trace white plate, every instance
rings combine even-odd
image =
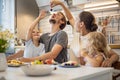
[[[8,64],[8,67],[20,67],[21,65],[20,64],[16,65],[12,64]]]
[[[50,65],[24,65],[26,66],[21,66],[21,68],[26,75],[34,76],[43,75],[47,75],[51,73],[54,69],[54,67]]]

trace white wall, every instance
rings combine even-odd
[[[26,37],[27,31],[29,28],[29,26],[35,19],[39,14],[39,9],[36,2],[34,1],[36,0],[16,0],[16,7],[15,5],[16,11],[16,31],[18,39],[25,39]]]

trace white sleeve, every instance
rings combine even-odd
[[[32,39],[31,39],[27,41],[26,40],[25,45],[26,47],[29,46],[29,45],[32,41]]]
[[[27,41],[26,40],[25,45],[24,53],[23,57],[28,58],[32,55],[29,53],[28,55],[28,52],[31,52],[29,48],[29,47],[31,44],[32,40],[31,39]]]

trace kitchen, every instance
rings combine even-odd
[[[59,7],[55,7],[52,12],[50,11],[49,0],[24,0],[13,0],[9,1],[5,0],[1,0],[0,4],[1,3],[2,4],[0,7],[0,11],[2,12],[0,15],[0,23],[4,28],[8,28],[15,33],[16,37],[16,41],[13,45],[12,43],[11,46],[9,50],[8,51],[9,54],[14,53],[15,50],[16,52],[21,49],[24,49],[24,43],[26,31],[29,27],[28,27],[31,22],[38,16],[39,12],[39,10],[44,9],[46,9],[48,12],[47,17],[44,19],[39,23],[39,27],[40,27],[43,33],[49,32],[51,27],[47,26],[51,24],[47,23],[49,17],[51,13],[57,11],[61,10],[61,8]],[[97,22],[97,23],[99,26],[103,26],[104,21],[107,19],[111,18],[111,21],[107,24],[107,30],[106,30],[108,42],[111,47],[112,48],[120,55],[120,34],[120,14],[119,16],[120,11],[119,2],[114,0],[106,0],[106,2],[103,0],[100,1],[98,0],[61,0],[64,4],[70,8],[70,10],[74,16],[75,17],[83,10],[90,11],[95,15]],[[77,41],[76,37],[73,36],[77,34],[78,33],[75,33],[70,25],[67,25],[65,29],[64,30],[68,35],[68,45],[71,45],[74,38],[76,42]],[[78,51],[77,46],[74,46],[76,52]],[[47,27],[44,27],[45,26]]]

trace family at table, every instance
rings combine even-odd
[[[60,5],[64,11],[65,15],[61,12],[59,12],[52,14],[49,20],[51,30],[50,33],[41,33],[39,28],[37,27],[36,27],[40,20],[41,21],[46,16],[46,12],[45,10],[41,10],[39,15],[33,22],[30,26],[26,38],[25,49],[24,51],[20,50],[20,51],[14,54],[7,57],[7,60],[15,59],[19,60],[23,62],[30,62],[36,60],[40,60],[44,61],[48,59],[52,59],[57,62],[60,63],[67,62],[68,60],[68,59],[67,55],[69,54],[67,51],[68,41],[68,37],[66,32],[62,30],[65,28],[67,20],[66,21],[66,16],[69,22],[72,27],[72,29],[75,29],[76,31],[76,32],[80,33],[79,42],[80,47],[79,52],[77,57],[79,60],[81,65],[96,67],[107,67],[111,66],[114,62],[118,61],[119,58],[117,54],[109,47],[107,43],[106,38],[103,33],[97,31],[98,26],[97,25],[95,22],[95,18],[93,14],[87,11],[83,11],[79,13],[78,17],[75,20],[73,17],[70,11],[69,10],[61,1],[57,0],[51,0],[50,4],[51,8],[56,7],[54,6]]]

